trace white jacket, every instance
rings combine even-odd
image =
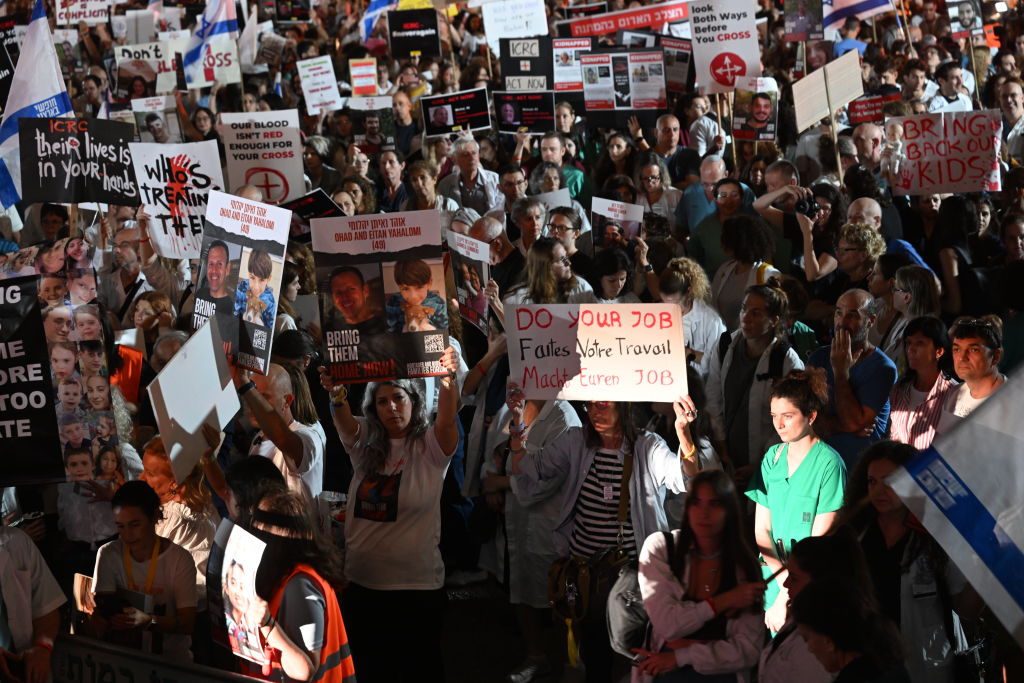
[[[755,464],[768,448],[780,442],[770,416],[770,394],[774,379],[769,376],[771,352],[779,342],[777,338],[763,352],[757,364],[753,383],[750,389],[748,416],[749,463]],[[719,343],[715,344],[710,353],[710,372],[706,383],[707,401],[706,409],[711,420],[713,437],[718,441],[726,441],[727,431],[724,410],[725,403],[724,388],[735,350],[740,347],[741,329],[731,335],[732,340],[723,360],[719,358]],[[794,370],[802,370],[805,366],[795,349],[790,348],[785,357],[782,369],[783,376]]]
[[[4,604],[4,611],[12,637],[15,652],[31,647],[33,635],[33,620],[48,614],[65,603],[66,599],[59,586],[32,540],[21,530],[11,527],[0,527],[0,587]]]

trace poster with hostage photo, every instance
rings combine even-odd
[[[357,383],[388,379],[432,376],[446,374],[439,361],[447,343],[448,322],[441,247],[440,216],[436,211],[416,211],[383,215],[316,219],[312,221],[313,247],[316,258],[326,353],[326,365],[335,381]]]
[[[449,236],[450,255],[460,313],[462,318],[486,334],[488,330],[488,303],[485,293],[485,286],[489,279],[489,247],[486,243],[452,231]]]
[[[286,244],[291,221],[291,211],[212,190],[209,196],[202,249],[202,267],[193,318],[193,329],[198,329],[209,318],[215,318],[228,355],[233,356],[238,365],[262,374],[266,373],[269,362],[274,323],[278,307]]]
[[[383,149],[394,147],[396,139],[394,113],[392,108],[362,111],[354,139],[360,150],[369,155],[377,154]]]
[[[252,623],[251,608],[258,599],[255,584],[256,577],[266,546],[264,542],[238,525],[233,525],[224,552],[220,585],[223,608],[223,616],[226,626],[228,644],[235,655],[259,664],[264,664],[267,660],[261,640],[258,623]]]

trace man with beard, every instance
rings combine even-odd
[[[113,236],[113,249],[103,253],[103,262],[98,280],[98,298],[109,310],[114,312],[124,328],[131,325],[126,315],[133,301],[143,292],[152,291],[152,287],[142,272],[139,248],[140,233],[137,227],[119,229]]]
[[[852,468],[861,452],[872,443],[883,438],[890,411],[889,394],[897,378],[897,371],[893,362],[867,340],[868,329],[874,324],[876,316],[871,309],[873,299],[869,292],[859,289],[850,289],[838,299],[834,316],[835,324],[835,336],[832,345],[818,348],[808,359],[807,366],[824,369],[827,375],[829,388],[829,401],[826,413],[818,416],[814,424],[815,430],[830,446],[840,453],[848,468]]]
[[[751,98],[749,115],[741,127],[742,131],[749,131],[753,133],[752,140],[774,138],[774,129],[767,129],[772,122],[773,107],[771,96],[766,93],[755,93]]]

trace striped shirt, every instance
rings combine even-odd
[[[589,557],[601,551],[618,547],[620,536],[618,513],[623,470],[621,451],[598,449],[577,500],[570,542],[570,550],[573,555]],[[637,557],[637,552],[632,523],[627,510],[627,520],[622,524],[621,535],[622,550],[632,557]]]
[[[890,437],[894,440],[906,443],[920,450],[928,448],[936,436],[947,394],[958,384],[941,373],[921,404],[915,405],[912,397],[913,381],[900,381],[893,387],[891,394],[891,408]]]

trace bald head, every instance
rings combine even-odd
[[[262,191],[253,185],[245,184],[236,189],[234,193],[237,196],[251,201],[262,202],[264,201],[264,195]]]
[[[488,243],[490,247],[489,258],[491,265],[496,265],[504,259],[511,244],[508,239],[502,222],[490,216],[485,216],[476,221],[470,228],[469,237]]]
[[[702,160],[700,167],[700,179],[706,198],[711,202],[715,183],[727,176],[727,168],[725,162],[720,156],[714,155],[709,155]]]
[[[865,224],[877,230],[881,227],[882,210],[880,204],[874,199],[865,197],[857,199],[850,204],[847,213],[847,222]]]
[[[883,135],[882,128],[876,124],[866,123],[858,126],[854,131],[853,140],[858,153],[858,159],[869,168],[874,169],[879,165]]]
[[[252,380],[255,385],[256,389],[288,425],[292,422],[291,404],[294,399],[294,391],[288,371],[281,365],[276,363],[270,363],[267,375],[253,375]]]
[[[656,123],[657,145],[661,151],[674,150],[679,143],[680,135],[680,123],[677,117],[670,114],[666,114],[659,117]]]

